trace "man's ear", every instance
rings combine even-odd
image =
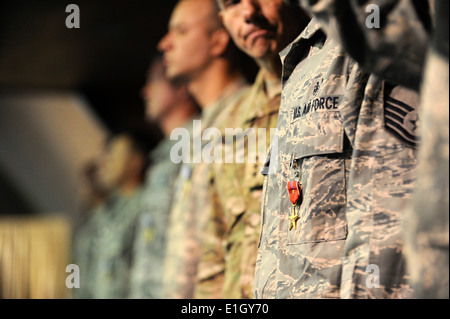
[[[225,28],[220,28],[218,29],[212,33],[211,38],[211,54],[214,56],[220,56],[224,54],[231,40],[229,35]]]

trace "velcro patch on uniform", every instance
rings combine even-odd
[[[341,96],[333,95],[328,96],[324,96],[313,99],[303,105],[294,108],[293,113],[293,121],[310,113],[315,112],[331,111],[332,110],[337,111]]]
[[[389,96],[385,100],[384,106],[385,120],[385,125],[386,129],[403,142],[409,146],[415,148],[417,147],[419,140],[417,129],[419,118],[417,110],[403,102]]]

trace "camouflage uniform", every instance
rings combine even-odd
[[[97,257],[97,252],[94,245],[97,232],[97,225],[101,219],[101,213],[104,205],[99,205],[90,212],[87,218],[76,230],[73,237],[73,248],[72,255],[74,264],[78,265],[80,272],[80,289],[73,289],[73,298],[78,299],[89,299],[93,298],[94,291],[93,290],[95,286],[94,282]]]
[[[104,299],[104,298],[115,299],[127,298],[129,295],[129,290],[130,272],[133,254],[133,245],[138,217],[142,211],[143,198],[144,193],[140,188],[130,195],[125,196],[115,193],[109,198],[102,212],[98,215],[97,228],[97,235],[95,236],[94,249],[97,255],[94,283],[95,283],[94,289],[93,298]]]
[[[448,146],[449,136],[448,77],[449,42],[448,29],[448,1],[443,0],[419,1],[404,1],[394,0],[362,3],[354,0],[346,1],[327,1],[327,6],[323,6],[320,1],[301,0],[305,7],[326,24],[328,30],[340,39],[349,53],[366,68],[397,83],[421,90],[420,114],[421,122],[420,131],[421,147],[418,153],[418,171],[417,184],[412,205],[405,212],[403,229],[408,266],[411,272],[411,282],[414,287],[414,296],[420,298],[448,298],[449,276],[448,266],[449,262],[449,212],[448,196],[449,192],[448,171],[449,163]],[[381,10],[381,28],[370,29],[365,26],[366,6],[375,2]]]
[[[414,198],[414,206],[407,210],[404,229],[407,258],[409,268],[411,272],[411,280],[417,298],[449,298],[449,118],[448,55],[446,59],[436,52],[430,51],[425,74],[425,81],[422,91],[422,99],[420,115],[422,119],[421,132],[422,146],[419,151],[418,184]]]
[[[162,277],[164,262],[166,243],[166,233],[169,220],[173,191],[174,182],[179,170],[180,165],[172,162],[170,158],[170,153],[172,146],[177,142],[165,137],[159,144],[150,154],[149,168],[147,172],[145,185],[143,187],[144,197],[143,210],[140,216],[139,216],[133,254],[133,264],[131,274],[131,279],[130,298],[163,298],[162,287]]]
[[[174,197],[167,237],[167,250],[164,271],[163,285],[165,298],[176,299],[193,298],[195,286],[197,279],[197,265],[200,257],[202,237],[206,223],[210,215],[210,202],[208,196],[208,190],[210,186],[209,164],[201,159],[203,146],[215,144],[212,142],[207,143],[202,142],[201,149],[196,149],[195,141],[193,146],[192,159],[189,163],[183,162],[174,189]],[[239,80],[226,89],[219,100],[204,109],[201,119],[201,130],[197,130],[197,126],[193,123],[193,130],[194,140],[200,140],[205,129],[213,127],[218,128],[222,127],[222,122],[228,118],[230,112],[248,88],[243,80]],[[210,296],[214,298],[215,294]],[[207,139],[212,137],[204,137]]]
[[[222,289],[222,298],[230,299],[253,298],[254,271],[259,235],[261,201],[263,177],[259,172],[264,157],[258,158],[257,150],[265,151],[270,141],[270,128],[276,129],[281,95],[281,80],[271,84],[274,88],[269,94],[266,89],[266,71],[260,71],[254,84],[241,103],[231,112],[230,117],[225,126],[229,128],[238,128],[247,133],[236,135],[236,139],[227,146],[225,138],[222,141],[225,154],[235,154],[228,151],[236,149],[236,156],[232,163],[216,163],[211,166],[213,183],[210,189],[210,195],[212,199],[212,213],[204,239],[203,252],[198,271],[199,283],[196,290],[196,298],[207,298],[213,289]],[[265,141],[254,147],[248,144],[249,140],[260,141],[263,137],[258,135],[257,128],[266,128]],[[236,157],[244,160],[242,164],[237,163]]]
[[[421,81],[428,37],[427,32],[431,26],[428,2],[421,0],[406,1],[402,0],[365,1],[353,0],[299,0],[303,7],[319,19],[328,34],[336,39],[344,47],[345,51],[368,71],[386,79],[413,89],[417,90]],[[375,4],[380,10],[379,26],[370,26],[372,20],[370,16],[372,10],[370,5]],[[392,16],[385,13],[396,13]],[[404,31],[408,29],[408,35]]]
[[[408,200],[414,186],[415,154],[414,124],[417,119],[417,94],[400,87],[393,88],[373,75],[364,72],[361,67],[345,54],[343,48],[331,37],[326,37],[315,18],[300,36],[281,53],[283,64],[283,92],[279,115],[277,136],[272,143],[272,156],[268,162],[269,168],[263,191],[262,232],[256,268],[255,293],[256,298],[310,298],[393,297],[408,296],[411,292],[407,282],[402,251],[401,233],[402,211]],[[298,179],[303,186],[303,199],[297,210],[300,218],[294,223],[290,222],[292,207],[287,190],[287,182]],[[380,287],[371,289],[365,284],[368,278],[367,265],[376,264],[380,270]],[[405,128],[406,116],[414,123]]]
[[[449,298],[449,45],[448,22],[449,2],[445,0],[436,0],[436,28],[426,61],[420,109],[422,120],[421,132],[422,146],[419,152],[418,183],[414,199],[414,205],[407,213],[407,223],[404,228],[407,258],[415,291],[415,296],[419,298]]]

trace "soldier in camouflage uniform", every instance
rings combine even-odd
[[[169,80],[166,76],[162,58],[156,57],[151,66],[146,84],[143,89],[143,95],[146,105],[146,112],[148,119],[158,124],[165,137],[149,155],[149,168],[146,174],[146,179],[143,189],[143,210],[139,216],[138,221],[135,241],[133,247],[133,264],[131,272],[131,279],[130,298],[163,298],[162,287],[162,277],[166,247],[166,232],[169,221],[175,179],[178,174],[180,165],[171,161],[170,152],[176,141],[170,140],[170,134],[173,128],[186,125],[198,110],[196,104],[189,94],[186,86]]]
[[[256,268],[255,293],[257,298],[308,298],[403,297],[411,295],[406,274],[401,237],[402,212],[411,197],[414,186],[417,108],[418,98],[416,93],[403,87],[395,86],[365,71],[346,54],[336,39],[327,35],[314,17],[310,24],[294,42],[281,53],[283,65],[283,91],[278,123],[278,132],[272,144],[272,155],[268,163],[268,172],[263,191],[262,232]],[[292,202],[287,188],[297,181],[303,196]],[[380,271],[373,276],[367,269],[374,265]]]
[[[89,211],[85,221],[75,229],[73,237],[72,255],[74,264],[78,265],[80,272],[80,289],[74,289],[73,298],[78,299],[90,299],[94,297],[94,291],[95,285],[94,281],[95,275],[95,263],[97,255],[94,245],[97,229],[97,225],[101,216],[104,203],[100,203],[96,206],[91,208]]]
[[[132,255],[137,219],[142,210],[143,196],[142,185],[147,162],[146,158],[147,154],[146,147],[135,137],[126,132],[115,136],[108,146],[106,155],[99,169],[99,179],[105,188],[109,188],[113,191],[100,210],[96,217],[92,246],[95,256],[92,261],[94,272],[92,279],[93,283],[93,291],[92,298],[127,298],[129,294],[130,269],[132,262]],[[80,268],[80,273],[84,272]]]
[[[263,10],[252,10],[252,4],[244,3],[245,7],[231,5],[222,0],[218,1],[222,20],[237,46],[255,60],[260,67],[260,71],[252,87],[243,100],[231,113],[225,127],[238,129],[231,140],[228,135],[221,141],[225,156],[233,155],[233,158],[222,158],[220,162],[212,165],[212,178],[214,182],[209,189],[213,207],[204,242],[204,251],[199,267],[199,282],[196,292],[196,298],[206,298],[210,290],[221,288],[223,298],[232,299],[253,298],[253,288],[255,265],[260,226],[260,213],[263,177],[259,172],[271,139],[271,134],[276,128],[281,95],[281,64],[277,55],[306,25],[309,18],[298,8],[286,6],[281,0],[262,5]],[[254,32],[275,32],[269,36],[251,35],[246,42],[238,29],[243,26]],[[216,278],[224,276],[223,288]]]
[[[327,6],[304,0],[303,5],[322,21],[329,32],[341,40],[348,53],[369,70],[383,77],[416,90],[420,89],[422,94],[419,110],[421,121],[419,133],[421,144],[418,154],[419,161],[416,188],[412,205],[405,210],[403,230],[408,267],[411,272],[411,282],[414,287],[414,296],[421,298],[448,298],[449,273],[448,268],[449,231],[448,204],[448,49],[448,1],[405,1],[393,0],[380,2],[374,1],[361,3],[354,0],[346,1],[327,1]],[[366,23],[371,10],[378,10],[380,25],[375,28],[369,28]],[[368,6],[376,4],[376,8]]]
[[[188,134],[188,139],[193,138],[192,153],[186,154],[173,190],[173,204],[168,228],[166,260],[164,270],[164,297],[169,298],[193,298],[197,275],[197,267],[200,256],[205,225],[210,216],[210,203],[207,196],[210,183],[207,172],[209,164],[202,157],[202,149],[212,144],[203,141],[218,135],[224,119],[228,118],[230,112],[246,91],[248,86],[234,59],[238,52],[231,42],[228,34],[219,21],[214,0],[183,0],[178,2],[172,14],[169,25],[169,31],[159,44],[160,49],[164,52],[168,76],[185,82],[202,109],[201,121],[194,122],[192,128],[193,137],[185,130],[180,130]],[[215,128],[219,131],[205,137],[207,128]],[[210,299],[218,296],[211,291]]]
[[[97,220],[103,205],[109,193],[98,183],[98,160],[94,159],[87,163],[82,172],[84,193],[84,197],[80,214],[74,222],[72,237],[72,253],[73,263],[77,265],[83,274],[80,277],[80,288],[73,291],[72,297],[76,299],[88,299],[92,298],[93,281],[91,277],[93,274],[92,267],[95,256],[93,249],[93,234],[95,233]]]
[[[100,299],[121,299],[129,297],[130,283],[130,270],[133,260],[133,245],[138,217],[143,208],[142,206],[144,194],[141,189],[138,189],[128,196],[115,192],[109,197],[98,217],[93,245],[93,248],[96,253],[94,259],[97,259],[94,281],[93,298]]]

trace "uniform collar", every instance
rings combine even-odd
[[[311,47],[316,45],[319,43],[323,44],[327,41],[327,37],[323,30],[321,25],[317,19],[313,18],[308,25],[293,42],[280,52],[280,58],[283,65],[283,69],[282,82],[285,83],[292,73],[297,65],[303,60],[310,51]]]
[[[231,100],[235,95],[240,90],[248,86],[248,85],[244,77],[241,77],[235,81],[227,86],[219,98],[202,111],[202,115],[201,119],[205,124],[205,128],[210,126],[211,124],[224,109],[230,104]]]
[[[267,73],[264,69],[260,69],[257,75],[253,85],[246,99],[247,102],[249,102],[246,109],[242,113],[242,119],[244,119],[244,123],[248,123],[261,116],[265,114],[269,114],[273,112],[278,111],[280,105],[279,100],[275,103],[280,96],[282,91],[281,78],[277,84],[275,80],[271,85],[272,85],[270,92],[267,89],[267,85],[266,81],[274,81],[269,79]],[[257,108],[255,107],[255,103],[259,103]],[[263,94],[265,98],[261,98],[261,94]]]
[[[298,43],[304,39],[311,39],[317,32],[321,32],[324,37],[326,38],[326,37],[325,33],[324,33],[321,25],[317,19],[313,17],[305,29],[300,33],[298,37],[294,40],[284,49],[279,53],[281,60],[282,63],[285,64],[285,59],[286,57]]]
[[[282,88],[281,83],[281,81],[277,82],[276,80],[269,79],[268,74],[267,76],[267,71],[261,69],[258,73],[254,83],[253,87],[256,92],[260,92],[263,91],[266,95],[268,99],[272,99],[279,95],[281,95]],[[271,88],[269,91],[267,83],[271,83]]]

